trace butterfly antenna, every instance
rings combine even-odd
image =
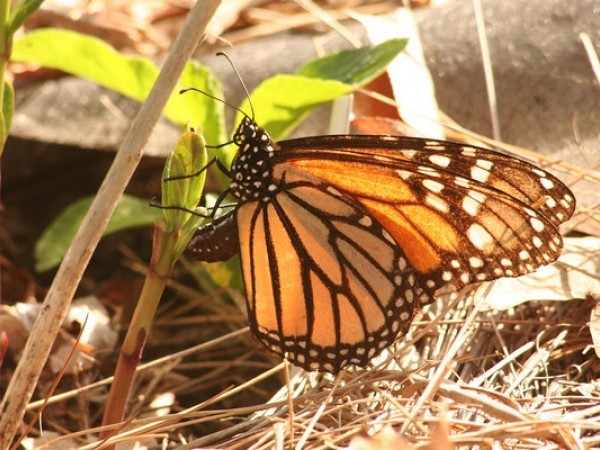
[[[202,94],[214,100],[222,103],[228,107],[229,107],[239,112],[245,116],[247,116],[247,114],[241,109],[232,104],[228,103],[228,102],[209,93],[198,88],[193,87],[189,87],[180,90],[179,93],[180,95],[189,91],[194,91]]]
[[[239,72],[227,54],[219,51],[216,55],[225,57],[229,63],[236,75],[245,93],[248,100],[251,111],[251,118],[254,122],[255,118],[255,113],[254,108],[252,102],[250,98],[250,94]],[[241,113],[246,115],[242,110]],[[234,108],[237,109],[240,111],[238,108]]]

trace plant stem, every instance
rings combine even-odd
[[[0,0],[0,24],[2,24],[2,29],[0,35],[0,105],[2,105],[4,98],[4,83],[6,76],[6,70],[8,61],[10,57],[11,50],[10,48],[12,40],[12,35],[9,36],[8,23],[10,12],[10,0]]]
[[[173,258],[173,251],[178,237],[176,233],[165,235],[161,227],[157,225],[154,232],[154,241],[152,258],[141,294],[121,349],[115,372],[115,377],[104,412],[103,425],[108,425],[120,422],[123,420],[133,384],[136,369],[139,364],[148,335],[162,294],[175,262]],[[101,434],[100,439],[104,440],[110,436],[111,431],[106,431]]]
[[[8,23],[10,12],[10,0],[0,0],[0,23],[2,28],[0,31],[0,114],[2,118],[0,125],[4,128],[1,132],[2,139],[0,141],[0,159],[3,153],[4,146],[8,133],[6,117],[4,117],[4,106],[6,71],[11,51],[12,35],[9,36]]]

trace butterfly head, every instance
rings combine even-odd
[[[259,127],[253,119],[248,116],[244,116],[233,136],[233,141],[238,147],[242,147],[245,143],[250,141],[256,138],[256,131]]]
[[[239,125],[233,137],[233,141],[239,148],[231,167],[232,181],[230,185],[230,191],[242,201],[260,198],[272,191],[272,164],[271,159],[278,146],[266,131],[256,124],[254,120],[246,116]]]

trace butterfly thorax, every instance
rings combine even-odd
[[[240,148],[232,161],[231,172],[232,181],[230,184],[229,189],[232,194],[242,201],[265,198],[276,189],[272,179],[272,157],[277,145],[266,131],[260,127],[251,119],[247,117],[242,120],[233,138],[233,142]]]

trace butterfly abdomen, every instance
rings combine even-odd
[[[229,259],[239,252],[239,242],[237,236],[237,226],[234,214],[230,213],[216,219],[212,222],[199,228],[188,245],[185,254],[192,259],[209,262],[225,261]]]

